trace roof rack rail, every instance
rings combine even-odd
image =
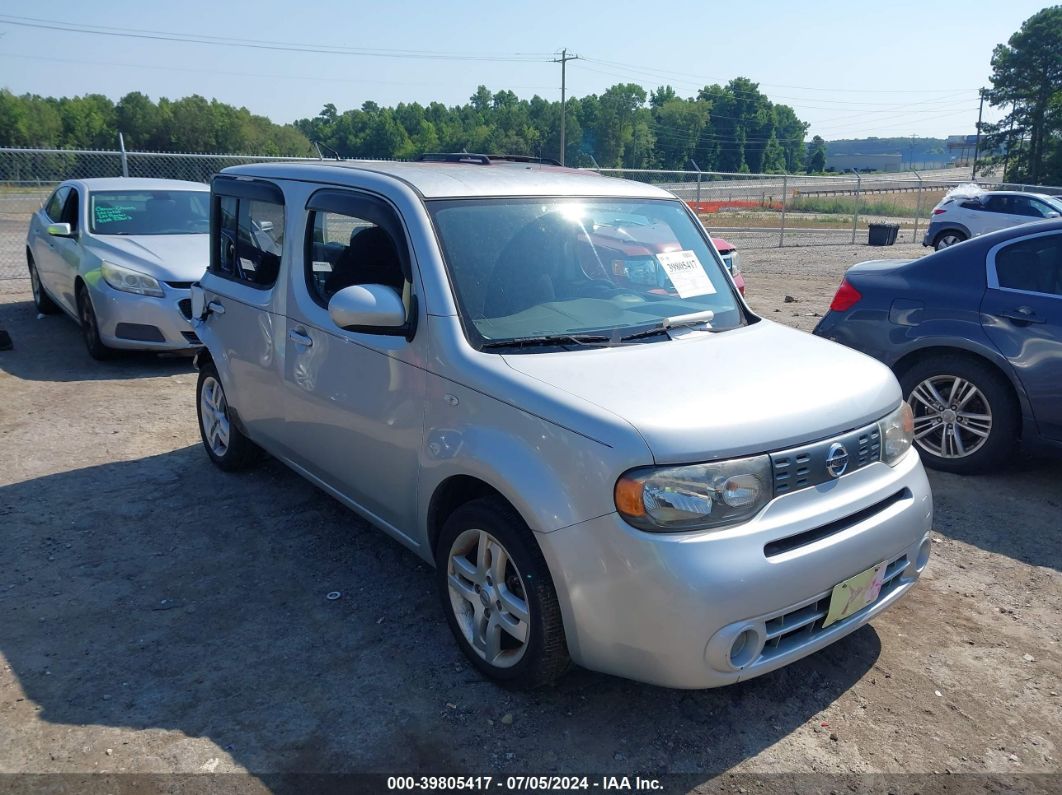
[[[489,165],[493,162],[511,162],[558,166],[562,165],[555,159],[521,155],[489,155],[462,152],[458,153],[423,153],[414,158],[414,162],[464,163],[469,164]]]
[[[546,165],[561,166],[560,162],[554,159],[534,156],[514,155],[490,155],[489,159],[493,161],[496,160],[510,162],[538,164]]]
[[[482,154],[473,154],[465,152],[459,153],[423,153],[414,158],[414,162],[464,163],[486,165],[490,165],[490,157]]]

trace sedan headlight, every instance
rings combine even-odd
[[[879,429],[882,442],[882,461],[891,466],[895,466],[911,447],[914,439],[914,422],[913,413],[906,401],[902,401],[899,407],[879,422]]]
[[[164,293],[159,283],[154,277],[105,261],[101,265],[101,272],[104,279],[111,287],[121,291],[143,295],[159,297],[163,297]]]
[[[743,272],[741,271],[740,260],[739,253],[735,250],[728,255],[729,259],[729,267],[731,275],[735,277]]]
[[[740,523],[754,516],[772,497],[770,458],[762,455],[748,458],[677,467],[649,467],[632,470],[620,477],[615,488],[615,500],[618,511],[630,524],[643,530],[665,532],[719,528]]]

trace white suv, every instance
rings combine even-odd
[[[971,195],[957,195],[947,196],[933,209],[930,223],[923,240],[923,246],[933,246],[937,251],[976,236],[1020,224],[1062,216],[1062,199],[1044,194],[1009,191],[994,191]]]

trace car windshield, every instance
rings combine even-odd
[[[714,332],[745,324],[745,316],[723,266],[703,231],[679,200],[597,199],[535,199],[437,200],[429,203],[466,331],[477,347],[503,348],[506,343],[563,341],[566,335],[570,344],[614,343],[643,330],[647,339],[664,326],[682,316],[696,314]]]
[[[1052,209],[1057,212],[1062,213],[1062,200],[1058,197],[1049,196],[1051,197],[1044,197],[1046,203],[1050,205]]]
[[[89,220],[91,233],[99,235],[156,235],[209,234],[209,192],[180,190],[143,190],[139,191],[99,191],[90,194]]]

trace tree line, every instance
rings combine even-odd
[[[389,108],[368,100],[358,108],[341,111],[328,103],[316,117],[281,125],[245,109],[195,95],[175,100],[163,98],[156,101],[136,91],[115,102],[98,93],[64,99],[0,91],[0,145],[73,149],[115,149],[119,130],[129,150],[266,155],[407,159],[424,152],[455,151],[514,154],[559,158],[561,102],[541,98],[521,99],[513,91],[480,87],[463,105],[401,103]],[[668,85],[649,91],[634,83],[617,84],[600,93],[566,100],[566,161],[568,165],[742,172],[823,171],[826,144],[817,136],[810,145],[803,141],[808,127],[789,106],[773,103],[751,79],[737,78],[724,85],[705,86],[693,97],[681,97]]]
[[[1062,5],[1044,9],[1027,19],[1005,44],[997,45],[992,56],[991,87],[983,92],[983,97],[993,106],[1008,109],[999,123],[982,124],[982,132],[986,133],[986,150],[992,153],[986,160],[1003,168],[1005,182],[1062,185]]]
[[[672,169],[741,172],[802,171],[809,158],[804,139],[808,127],[789,106],[773,103],[748,78],[736,78],[724,86],[708,85],[692,97],[680,97],[670,85],[648,91],[634,83],[616,84],[600,94],[569,98],[565,105],[565,163],[574,166]],[[426,151],[460,151],[515,154],[559,158],[561,103],[540,98],[521,99],[509,89],[493,92],[481,84],[465,105],[401,103],[391,109],[368,101],[359,108],[341,112],[330,103],[315,118],[296,120],[295,126],[326,152],[344,157],[386,157],[404,159]]]

